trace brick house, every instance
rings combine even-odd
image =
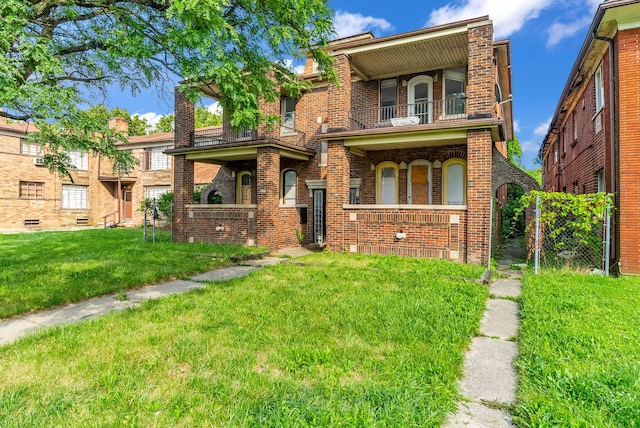
[[[124,150],[132,150],[140,165],[129,174],[115,174],[110,161],[79,152],[68,153],[76,168],[71,172],[73,180],[59,177],[43,167],[42,148],[36,144],[27,144],[27,133],[35,131],[34,125],[27,123],[11,123],[1,122],[0,127],[0,166],[3,179],[0,183],[0,230],[10,231],[79,228],[121,223],[136,226],[142,224],[142,214],[138,209],[143,197],[157,197],[162,193],[172,190],[172,158],[163,153],[166,148],[173,145],[173,133],[159,134],[130,138],[129,143],[119,146]],[[196,170],[196,183],[207,184],[216,176],[219,167],[201,163]],[[113,119],[111,125],[126,133],[126,119]]]
[[[506,150],[505,141],[512,139],[511,74],[509,41],[493,41],[493,26],[488,16],[376,39],[369,33],[336,40],[329,45],[339,77],[339,86],[321,79],[310,59],[300,77],[311,82],[313,87],[296,100],[283,93],[279,102],[261,104],[261,111],[283,117],[278,129],[233,130],[227,126],[214,132],[193,130],[193,104],[177,89],[175,147],[166,152],[175,158],[174,183],[175,193],[174,238],[179,241],[229,242],[278,248],[297,244],[302,235],[304,242],[326,245],[329,250],[442,258],[471,263],[487,263],[489,249],[491,200],[497,189],[522,172],[505,167],[509,174],[492,174]],[[201,196],[213,191],[222,196],[222,204],[191,204],[195,165],[203,161],[221,165],[220,174]],[[202,87],[205,95],[218,99],[214,81]]]
[[[621,273],[640,273],[640,231],[637,227],[637,214],[640,209],[640,174],[632,167],[621,168],[621,165],[634,165],[640,155],[640,106],[636,97],[640,90],[640,69],[637,64],[640,51],[640,1],[614,1],[603,2],[598,8],[564,88],[539,153],[543,168],[543,185],[545,190],[579,194],[605,191],[614,194],[616,207],[612,221],[612,258],[618,261]]]

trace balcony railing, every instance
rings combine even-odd
[[[301,147],[305,147],[306,141],[306,136],[304,132],[282,125],[271,130],[267,129],[261,130],[239,129],[233,129],[229,127],[224,127],[209,129],[203,129],[194,131],[191,135],[191,145],[195,147],[206,147],[227,144],[243,144],[253,141],[270,139]]]
[[[444,121],[466,119],[466,99],[463,95],[458,97],[442,100],[438,100],[366,109],[352,110],[350,116],[351,130],[358,130],[411,125],[429,124]]]

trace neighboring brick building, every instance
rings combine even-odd
[[[261,125],[257,130],[238,131],[227,128],[214,132],[193,130],[193,104],[176,90],[176,147],[167,152],[175,157],[175,197],[174,238],[180,241],[232,242],[278,248],[297,244],[302,234],[306,243],[326,244],[329,250],[442,258],[480,264],[488,261],[490,202],[497,189],[514,178],[492,176],[493,156],[504,156],[506,149],[505,141],[512,139],[511,72],[509,41],[493,41],[493,26],[488,17],[483,17],[376,39],[368,33],[333,41],[329,46],[339,78],[339,86],[319,78],[310,59],[300,77],[311,82],[313,88],[295,100],[284,95],[278,103],[262,103],[264,113],[282,115],[281,127],[272,131]],[[222,195],[222,205],[191,205],[195,166],[200,162],[220,163],[223,180],[216,179],[207,190]],[[206,96],[218,97],[211,84],[202,86]]]
[[[618,260],[621,273],[640,273],[640,231],[637,226],[637,216],[640,209],[640,173],[635,166],[640,155],[640,104],[637,97],[640,92],[640,69],[638,59],[640,55],[640,1],[614,1],[603,2],[599,6],[561,96],[550,126],[539,153],[543,166],[543,185],[545,190],[567,192],[577,194],[604,191],[615,195],[614,228],[612,235],[612,259]]]
[[[172,189],[172,158],[161,151],[173,145],[173,133],[158,134],[130,138],[129,143],[119,146],[124,150],[131,150],[141,163],[131,173],[122,175],[114,173],[110,161],[79,152],[69,153],[77,169],[71,172],[73,180],[55,175],[42,165],[42,149],[38,144],[27,144],[26,135],[35,129],[33,124],[1,122],[0,127],[0,166],[3,179],[0,183],[0,230],[7,231],[58,229],[99,226],[107,224],[125,224],[136,226],[142,224],[142,214],[138,209],[144,197],[155,197]],[[218,165],[199,164],[196,172],[197,184],[209,184],[218,171]],[[126,120],[112,120],[112,125],[126,133]]]

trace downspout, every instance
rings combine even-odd
[[[614,206],[618,204],[617,197],[616,161],[617,133],[617,129],[615,125],[616,117],[616,97],[617,89],[616,84],[617,74],[617,65],[615,64],[614,45],[614,39],[604,36],[600,36],[596,33],[598,29],[594,29],[593,34],[594,39],[607,42],[609,46],[609,66],[610,70],[609,74],[610,80],[609,102],[610,108],[610,138],[611,142],[610,147],[611,185],[610,187],[611,191],[614,195]],[[614,232],[611,236],[611,247],[614,253],[611,257],[617,259],[616,234]],[[612,227],[615,232],[616,229],[616,220],[617,214],[612,215]]]

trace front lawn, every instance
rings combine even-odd
[[[209,285],[206,289],[145,303],[142,307],[46,332],[3,348],[0,354],[0,426],[226,426],[341,426],[420,427],[439,426],[454,409],[464,350],[479,327],[488,289],[470,280],[480,277],[483,268],[433,260],[321,253],[257,271],[244,278]]]
[[[518,402],[514,419],[521,427],[632,427],[640,425],[640,279],[629,277],[615,279],[594,275],[553,272],[525,276],[521,306],[520,356],[518,362],[520,381]]]
[[[198,273],[229,263],[229,258],[259,250],[247,247],[200,244],[179,244],[171,242],[168,233],[158,233],[156,243],[143,242],[141,229],[94,229],[74,232],[43,232],[8,235],[0,235],[0,319],[33,310],[38,310],[102,295]]]

